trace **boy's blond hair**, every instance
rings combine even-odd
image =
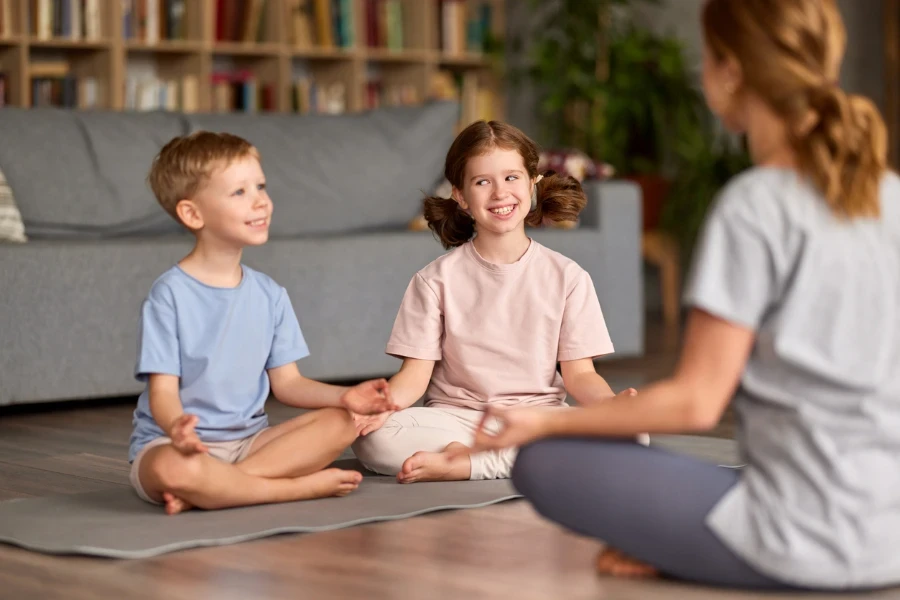
[[[177,221],[181,222],[176,211],[177,204],[182,200],[193,197],[217,169],[225,168],[233,161],[251,156],[259,160],[259,152],[250,142],[234,134],[205,131],[198,131],[187,135],[175,137],[165,145],[154,159],[147,180],[149,185],[162,208]]]

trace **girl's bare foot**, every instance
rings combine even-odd
[[[189,510],[194,507],[191,504],[169,492],[164,492],[163,497],[165,504],[166,514],[173,515]]]
[[[357,489],[362,479],[362,474],[354,470],[346,470],[335,468],[330,468],[312,474],[294,478],[295,482],[302,486],[298,500],[321,498],[334,496],[343,497]]]
[[[468,480],[471,473],[471,462],[467,454],[459,454],[459,450],[466,450],[465,445],[455,442],[450,444],[441,452],[417,452],[405,461],[397,477],[399,483],[409,483],[429,481],[453,481]],[[449,450],[457,450],[454,454],[450,454]]]
[[[632,577],[641,578],[654,577],[658,575],[658,571],[653,567],[625,555],[616,549],[610,548],[606,548],[598,554],[596,565],[597,571],[602,574],[606,574],[619,577]]]

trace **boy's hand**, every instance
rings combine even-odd
[[[340,404],[349,411],[358,415],[369,415],[398,410],[391,397],[388,381],[382,378],[364,382],[347,390],[340,399]]]
[[[352,413],[353,420],[356,427],[358,436],[364,436],[381,428],[394,411],[386,411],[379,414],[371,415],[360,415]]]
[[[194,428],[199,421],[198,416],[187,414],[182,414],[172,423],[170,436],[172,440],[172,445],[181,453],[186,456],[197,453],[203,453],[208,452],[208,449],[201,441]]]

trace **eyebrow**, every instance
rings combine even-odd
[[[525,174],[521,169],[511,169],[503,172],[507,175],[515,173],[520,174]],[[481,178],[486,178],[490,176],[487,174],[478,174],[480,175],[475,175],[470,178],[470,181]]]

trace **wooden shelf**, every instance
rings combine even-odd
[[[227,110],[229,94],[238,94],[242,106],[256,94],[250,109],[290,112],[298,106],[327,106],[327,111],[359,112],[380,106],[453,98],[461,101],[461,123],[477,118],[503,118],[502,80],[487,57],[471,50],[488,35],[504,36],[504,0],[464,0],[450,8],[440,0],[266,0],[262,12],[231,16],[231,25],[216,16],[218,0],[184,0],[185,12],[179,15],[143,11],[142,6],[165,6],[166,0],[86,0],[98,10],[65,20],[65,27],[55,22],[55,0],[0,0],[0,15],[11,15],[12,25],[4,25],[0,39],[0,72],[5,77],[6,105],[29,107],[34,93],[45,99],[61,96],[46,86],[66,85],[66,98],[78,89],[78,107],[86,107],[81,90],[90,89],[89,107],[116,110],[183,110],[187,112]],[[310,94],[324,94],[316,103]],[[314,13],[324,7],[328,16]],[[67,35],[76,26],[76,36]]]
[[[362,56],[361,52],[355,48],[316,47],[309,47],[307,48],[290,48],[291,55],[295,58],[332,60],[349,60],[356,59]]]
[[[433,50],[425,50],[409,49],[395,50],[384,48],[367,48],[364,55],[366,60],[372,62],[383,62],[412,63],[428,62],[433,61],[437,55],[437,52]]]
[[[275,43],[256,43],[234,42],[216,42],[212,50],[214,54],[219,55],[242,56],[277,56],[281,54],[283,49],[282,45]]]
[[[50,49],[83,51],[106,50],[112,46],[111,40],[76,40],[65,38],[37,39],[30,38],[25,41],[29,47]]]
[[[125,47],[129,52],[142,53],[171,53],[175,54],[182,53],[198,53],[203,51],[203,43],[199,41],[171,40],[162,40],[158,42],[150,43],[139,41],[129,40],[125,42]]]

